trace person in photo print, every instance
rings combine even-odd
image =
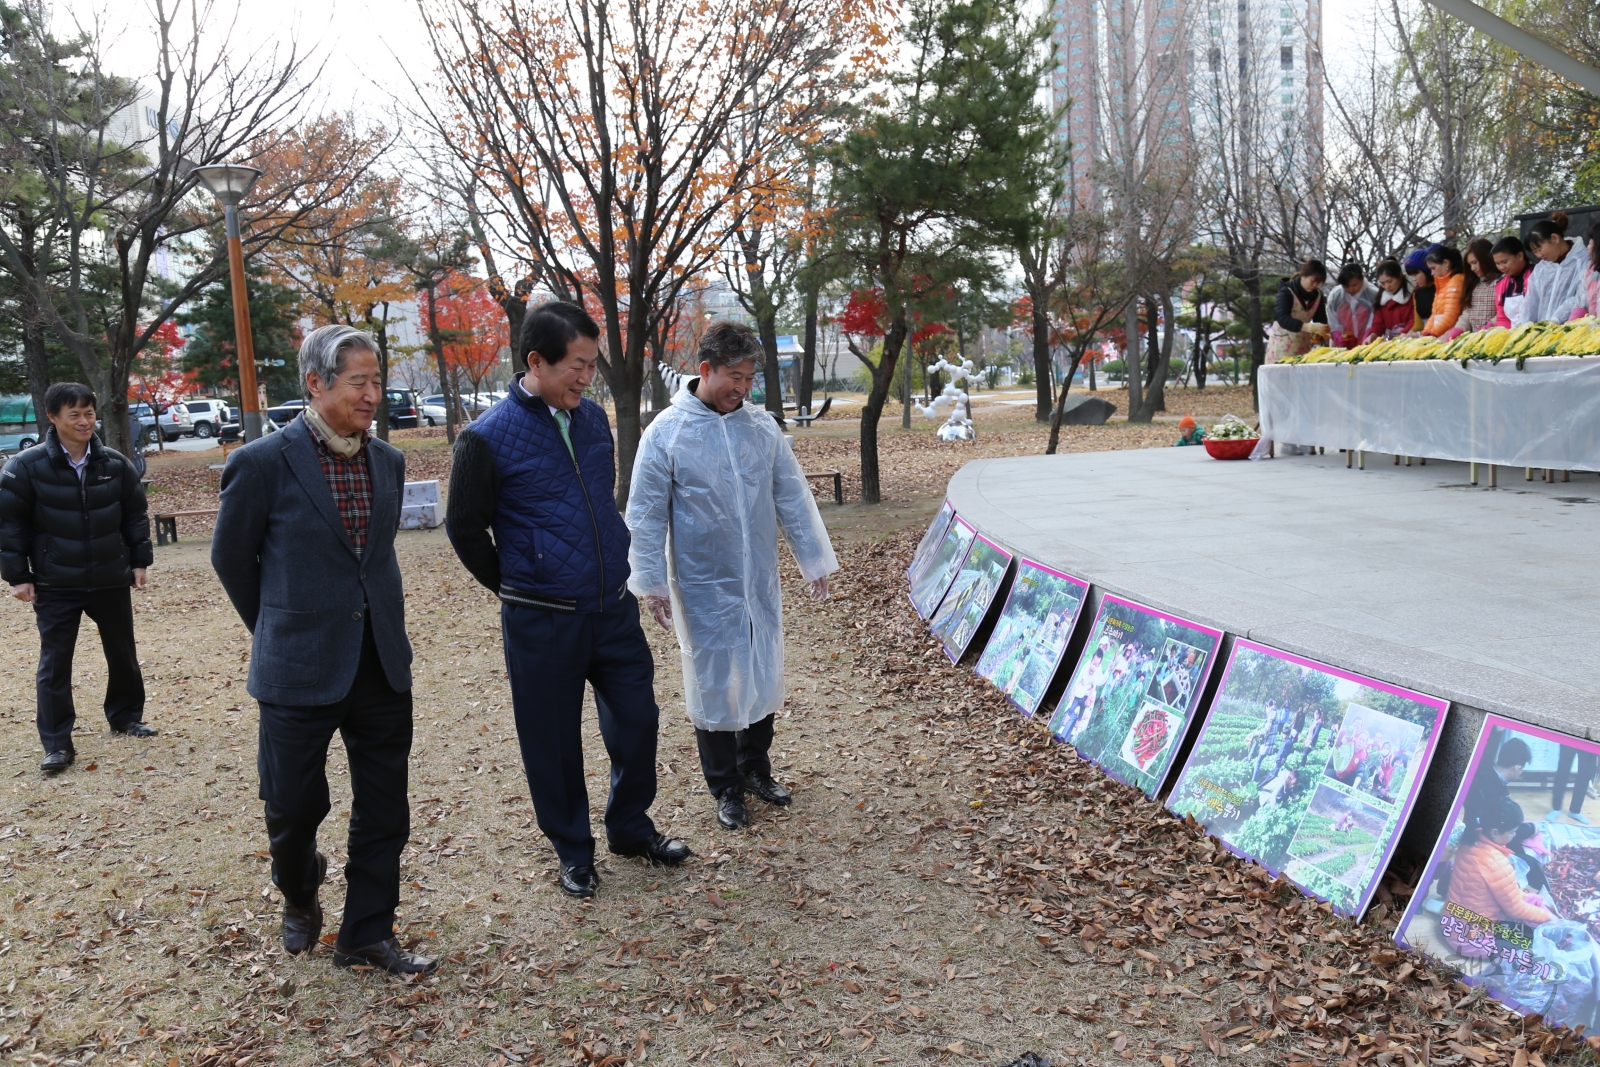
[[[1525,892],[1518,882],[1509,845],[1524,821],[1521,807],[1508,797],[1503,797],[1467,831],[1470,841],[1455,855],[1446,896],[1447,904],[1493,924],[1504,922],[1538,926],[1555,918],[1535,895]],[[1468,919],[1445,924],[1446,939],[1457,952],[1469,958],[1487,958],[1496,954],[1494,928]]]
[[[1074,685],[1056,735],[1065,740],[1069,740],[1079,728],[1080,722],[1094,699],[1101,675],[1106,650],[1103,644],[1094,654]]]

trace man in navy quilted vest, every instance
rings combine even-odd
[[[585,682],[595,691],[600,731],[612,764],[605,823],[610,852],[675,866],[693,854],[685,843],[658,833],[648,813],[655,796],[659,712],[653,693],[654,666],[634,595],[628,591],[630,534],[614,504],[615,450],[608,419],[598,404],[583,397],[599,363],[599,327],[582,307],[556,300],[528,311],[517,347],[528,368],[503,401],[462,432],[454,451],[446,527],[457,555],[476,579],[500,597],[505,653],[522,756],[540,829],[552,841],[560,860],[560,889],[574,897],[592,897],[598,888],[582,749],[581,717]]]

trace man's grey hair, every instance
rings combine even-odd
[[[308,376],[314,372],[325,385],[331,385],[334,379],[343,371],[349,350],[353,348],[363,348],[377,356],[378,348],[376,340],[371,334],[343,324],[335,324],[316,328],[304,338],[298,354],[298,368],[302,391],[308,393],[305,382]]]
[[[759,363],[764,353],[758,335],[746,324],[730,320],[719,320],[710,325],[700,339],[697,354],[700,362],[709,362],[714,369],[731,366],[753,360]]]

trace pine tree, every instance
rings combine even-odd
[[[297,370],[297,357],[300,339],[298,325],[300,296],[293,288],[270,281],[265,266],[253,264],[247,268],[247,287],[258,377],[266,389],[270,402],[281,402],[301,396]],[[193,335],[183,351],[182,369],[194,372],[199,383],[238,396],[238,384],[233,306],[228,280],[224,278],[205,289],[197,302],[177,319],[180,325],[194,327]]]
[[[1018,0],[919,0],[911,5],[907,34],[908,67],[893,78],[894,90],[886,106],[865,108],[833,153],[832,198],[840,262],[856,282],[883,292],[886,314],[882,355],[876,360],[858,351],[874,382],[861,419],[862,501],[875,504],[881,496],[877,448],[878,423],[911,330],[910,316],[923,299],[963,279],[980,291],[994,274],[994,251],[1017,245],[1028,227],[1039,189],[1054,179],[1049,167],[1055,117],[1037,101],[1047,63],[1042,57],[1049,30],[1046,20],[1028,17]]]

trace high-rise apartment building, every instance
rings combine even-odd
[[[1114,158],[1130,136],[1127,123],[1138,123],[1143,152],[1171,149],[1188,139],[1202,157],[1231,124],[1248,123],[1259,153],[1281,161],[1281,173],[1295,182],[1319,183],[1323,161],[1322,0],[1055,0],[1053,36],[1058,62],[1051,90],[1055,105],[1064,110],[1057,136],[1072,143],[1067,183],[1080,204],[1098,205],[1103,191],[1096,180],[1096,162]]]
[[[1100,34],[1095,0],[1057,0],[1054,12],[1054,39],[1058,64],[1052,88],[1053,104],[1058,109],[1064,109],[1057,135],[1059,140],[1070,141],[1071,149],[1066,177],[1069,191],[1078,203],[1093,207],[1099,204],[1098,188],[1092,179],[1100,138],[1099,92],[1102,67],[1099,42]]]

